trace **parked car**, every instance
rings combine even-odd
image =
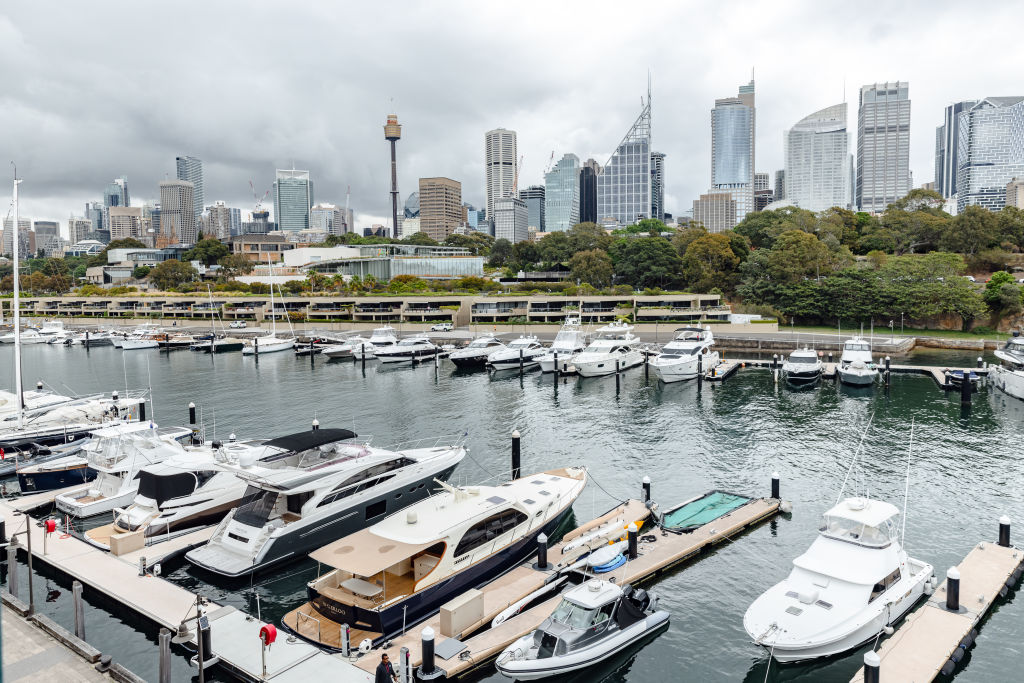
[[[964,277],[970,282],[974,283],[978,281],[976,279],[974,276],[970,275],[965,275]]]
[[[434,324],[430,329],[430,331],[435,332],[449,332],[453,330],[453,323],[449,322],[448,322]]]
[[[247,328],[247,323],[242,320],[237,320],[229,323],[229,328]]]

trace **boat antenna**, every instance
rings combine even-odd
[[[152,384],[149,358],[147,353],[146,363],[147,367],[147,372],[148,390],[151,408],[152,421],[156,421],[155,410],[155,402],[152,388]]]
[[[852,458],[838,495],[837,497],[836,504],[838,504],[842,499],[846,484],[853,469],[856,464],[859,455],[863,447],[865,438],[870,428],[874,416],[874,412],[872,412],[869,418],[868,422],[863,431],[857,448]]]
[[[905,485],[905,494],[903,514],[901,525],[900,544],[905,547],[905,531],[909,491],[909,483],[911,467],[911,459],[913,448],[913,441],[915,421],[913,417],[912,420],[909,439],[909,446],[907,458],[907,467]]]

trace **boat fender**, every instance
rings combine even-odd
[[[895,629],[890,625],[888,625],[883,628],[883,633],[884,631],[885,635],[890,636],[895,632]]]
[[[956,663],[951,660],[947,660],[947,662],[942,666],[941,673],[946,676],[950,675],[954,672],[956,667]]]
[[[973,645],[974,641],[973,637],[969,633],[959,642],[959,647],[965,650],[969,649]]]
[[[965,654],[965,650],[961,647],[957,647],[951,655],[950,660],[955,663],[959,663],[963,658]]]
[[[359,642],[358,651],[362,654],[369,653],[372,647],[372,639],[366,638]]]
[[[793,506],[790,501],[784,501],[780,503],[780,511],[785,514],[788,514],[792,512]]]

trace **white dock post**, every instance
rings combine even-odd
[[[9,591],[14,597],[18,598],[18,576],[17,551],[18,545],[16,537],[12,536],[9,544],[7,547],[8,584]]]
[[[158,635],[159,649],[159,664],[158,683],[171,683],[171,656],[170,647],[171,633],[169,629],[162,627]]]
[[[864,683],[880,683],[880,657],[875,651],[871,650],[864,654],[864,664],[863,675]]]
[[[412,668],[410,651],[408,647],[401,647],[399,655],[399,679],[400,683],[414,683]]]
[[[75,580],[72,587],[73,599],[74,623],[74,630],[76,637],[84,641],[86,638],[85,634],[84,609],[82,594],[83,588],[81,582]]]

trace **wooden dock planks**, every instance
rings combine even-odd
[[[960,574],[960,604],[963,609],[958,614],[946,610],[946,580],[942,583],[926,604],[909,615],[894,635],[884,641],[878,651],[881,661],[880,680],[919,683],[932,680],[937,676],[963,638],[968,635],[988,611],[1011,575],[1024,559],[1024,552],[1012,547],[1001,547],[993,543],[979,543],[958,566]],[[863,683],[863,669],[851,679],[851,683]]]

